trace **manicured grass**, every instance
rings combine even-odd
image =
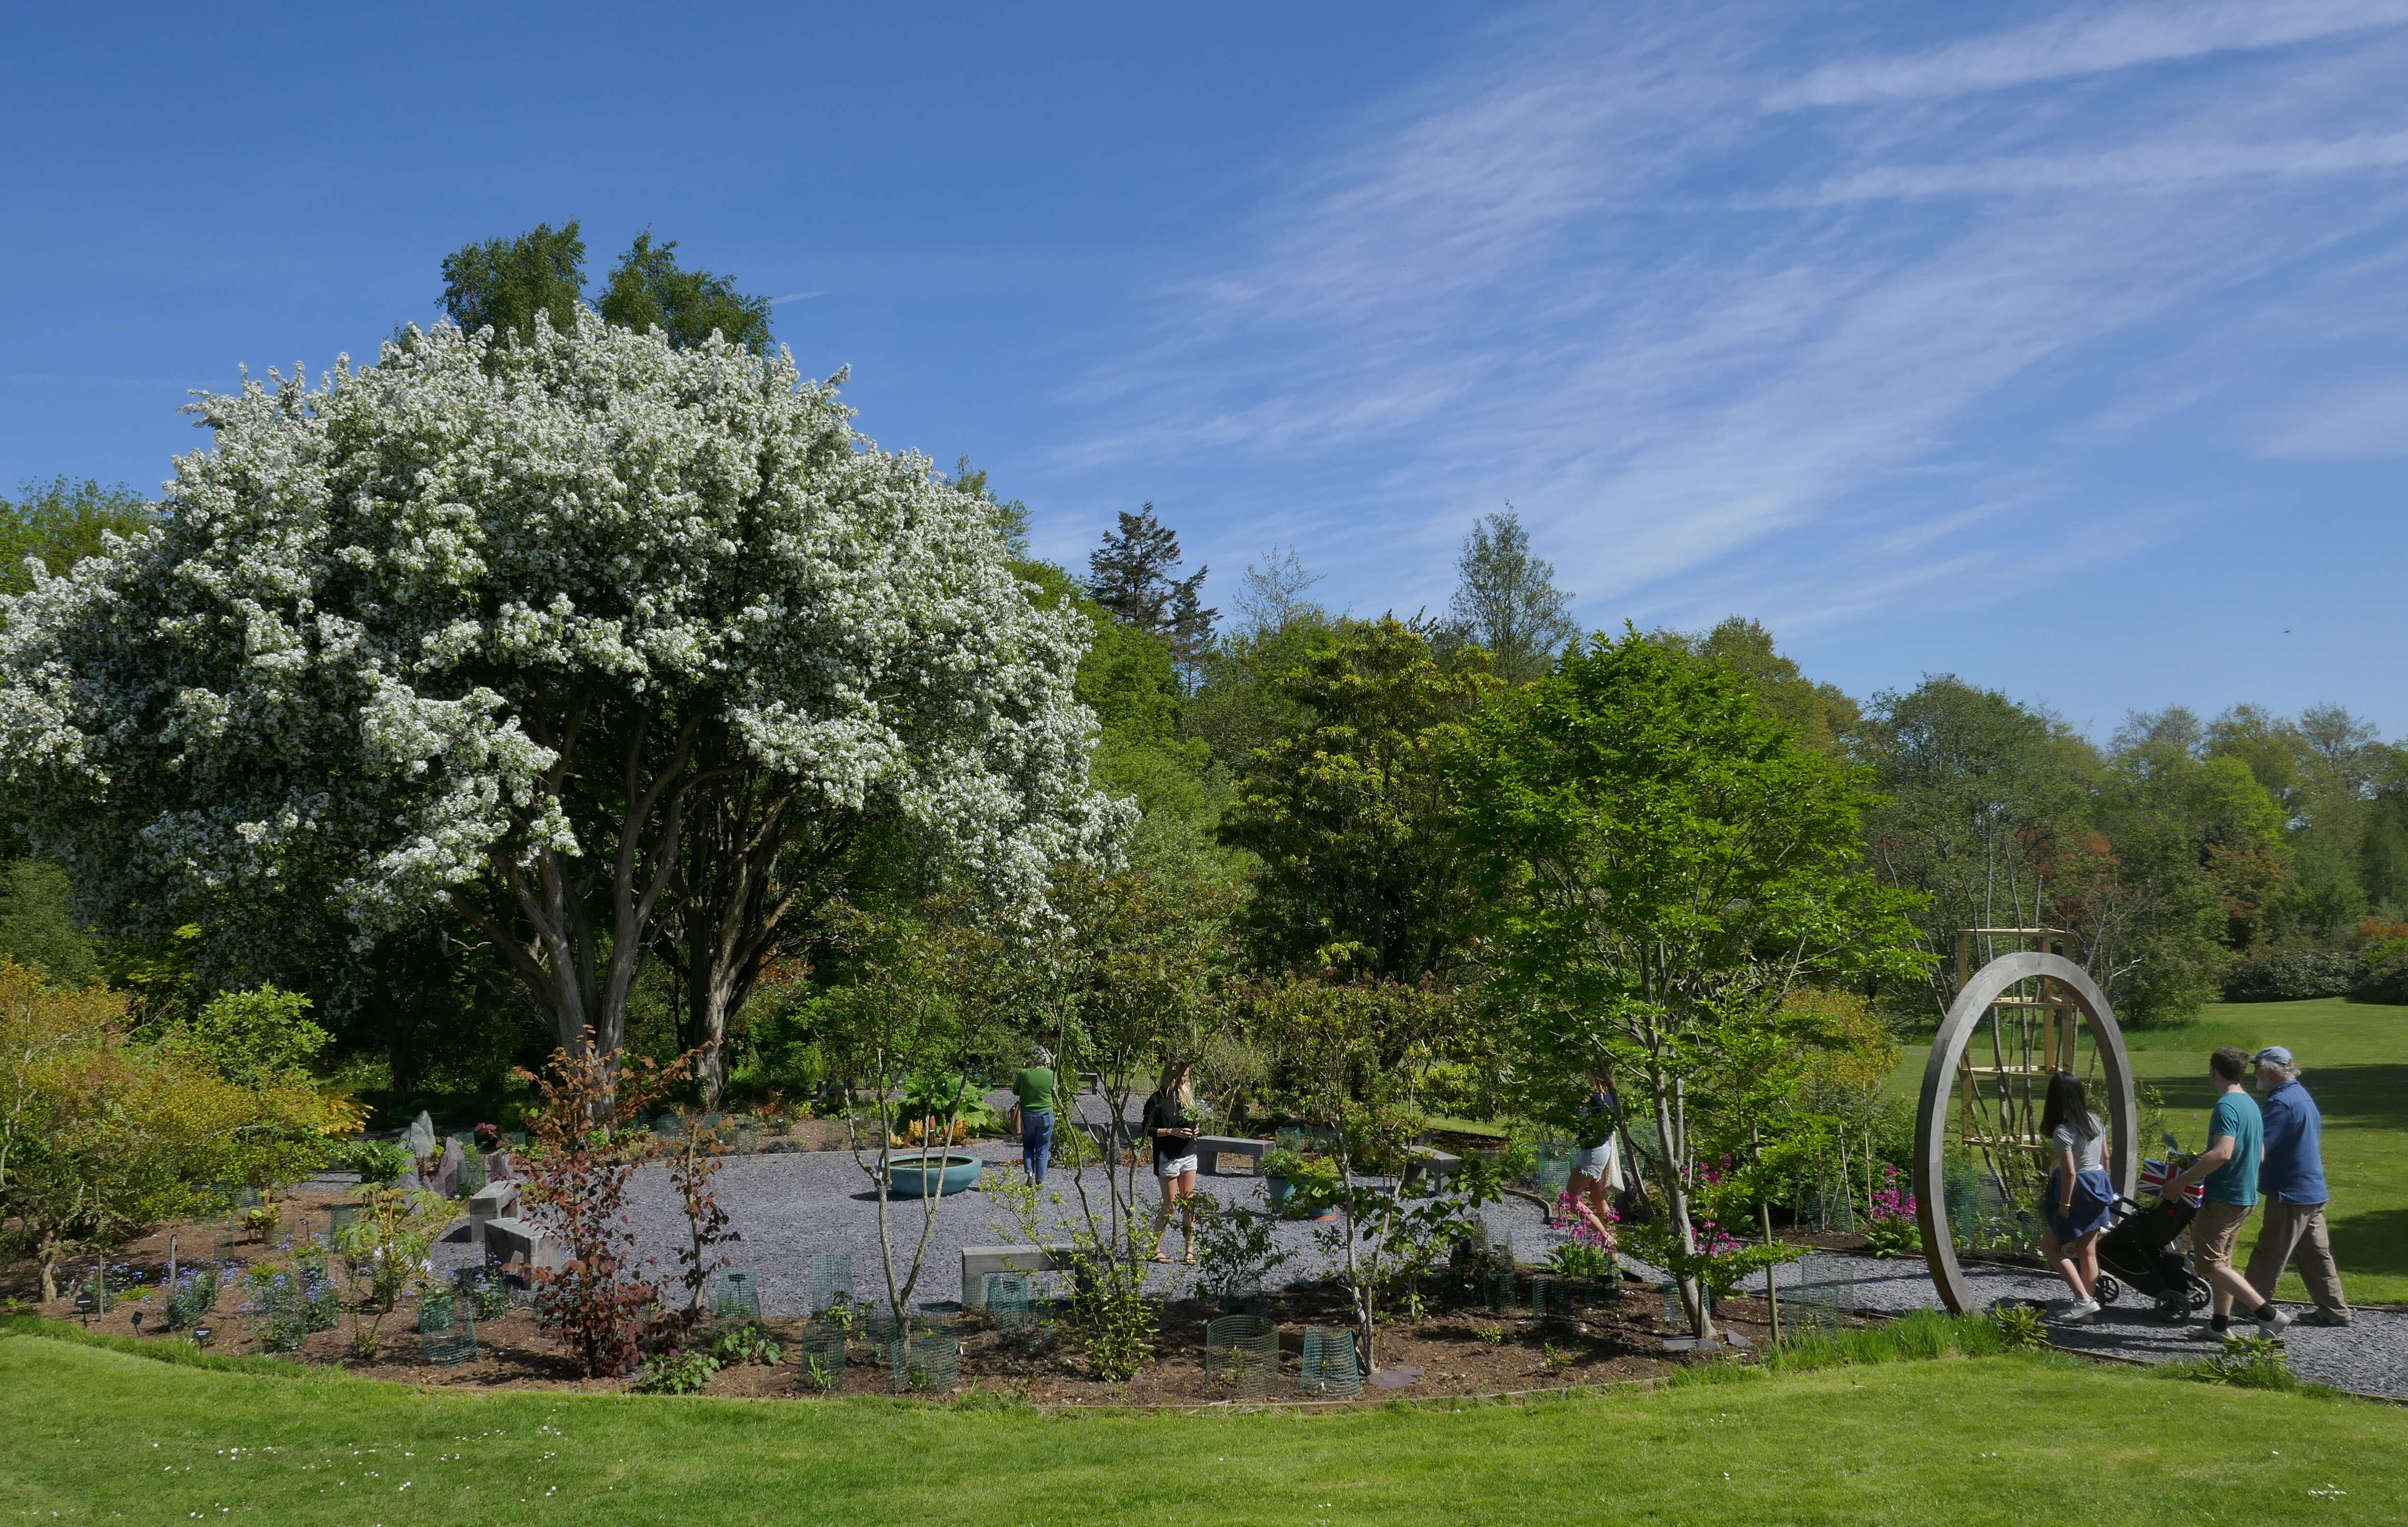
[[[0,1502],[14,1520],[359,1523],[673,1522],[1018,1523],[1082,1520],[1230,1523],[1793,1523],[1876,1524],[2392,1520],[2408,1507],[2408,1411],[2366,1403],[2186,1383],[2048,1358],[1946,1359],[1522,1404],[1388,1406],[1329,1413],[1042,1415],[1025,1409],[405,1390],[334,1374],[295,1379],[212,1371],[36,1335],[0,1337]]]
[[[2332,1201],[2328,1217],[2337,1260],[2353,1300],[2408,1304],[2408,1007],[2330,1000],[2212,1006],[2188,1026],[2127,1035],[2137,1077],[2158,1088],[2166,1105],[2167,1126],[2192,1149],[2202,1148],[2213,1092],[2206,1070],[2209,1052],[2228,1043],[2250,1051],[2273,1043],[2290,1047],[2325,1117],[2324,1155]],[[1890,1080],[1893,1091],[1911,1099],[1919,1086],[1928,1047],[1912,1047]],[[2278,1292],[2286,1299],[2306,1297],[2296,1275],[2287,1273]],[[2256,1218],[2243,1234],[2243,1256],[2255,1242]]]

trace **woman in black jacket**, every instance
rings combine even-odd
[[[1166,1063],[1158,1089],[1146,1102],[1142,1127],[1152,1139],[1154,1172],[1161,1185],[1162,1202],[1155,1225],[1158,1238],[1166,1234],[1176,1205],[1186,1243],[1184,1263],[1196,1263],[1195,1218],[1192,1205],[1198,1167],[1195,1143],[1199,1132],[1195,1114],[1195,1100],[1188,1062],[1175,1057]],[[1154,1261],[1170,1262],[1158,1243]]]

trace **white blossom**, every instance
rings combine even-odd
[[[718,341],[684,351],[585,315],[515,350],[446,325],[407,331],[365,369],[341,362],[315,386],[276,376],[192,404],[214,444],[177,459],[160,524],[7,601],[0,641],[0,777],[35,847],[68,857],[82,885],[124,925],[272,913],[281,894],[325,898],[364,935],[406,923],[453,892],[543,851],[593,855],[593,819],[552,778],[566,696],[721,722],[738,746],[831,805],[895,811],[997,899],[1031,908],[1053,862],[1109,854],[1128,812],[1087,783],[1094,720],[1070,695],[1087,631],[1073,611],[1039,608],[1013,577],[980,504],[947,485],[920,455],[883,452],[855,432],[836,386]],[[245,936],[278,938],[271,916]]]

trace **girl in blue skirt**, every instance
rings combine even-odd
[[[2041,1205],[2046,1227],[2042,1238],[2043,1254],[2075,1295],[2061,1318],[2069,1323],[2089,1323],[2100,1313],[2095,1295],[2098,1277],[2097,1242],[2111,1219],[2114,1190],[2104,1166],[2106,1135],[2103,1122],[2087,1106],[2084,1082],[2071,1073],[2060,1070],[2052,1075],[2047,1088],[2042,1128],[2056,1160]]]

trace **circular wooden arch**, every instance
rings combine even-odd
[[[2111,1135],[2110,1176],[2119,1195],[2132,1197],[2136,1184],[2138,1113],[2133,1077],[2123,1040],[2108,1002],[2082,966],[2053,953],[2019,952],[2000,955],[1971,977],[1942,1020],[1929,1053],[1919,1100],[1914,1176],[1919,1225],[1933,1282],[1951,1312],[1965,1313],[1975,1306],[1956,1259],[1946,1212],[1944,1162],[1951,1092],[1970,1042],[1995,1001],[2017,983],[2039,977],[2058,982],[2075,1006],[2089,1019],[2104,1073]]]

